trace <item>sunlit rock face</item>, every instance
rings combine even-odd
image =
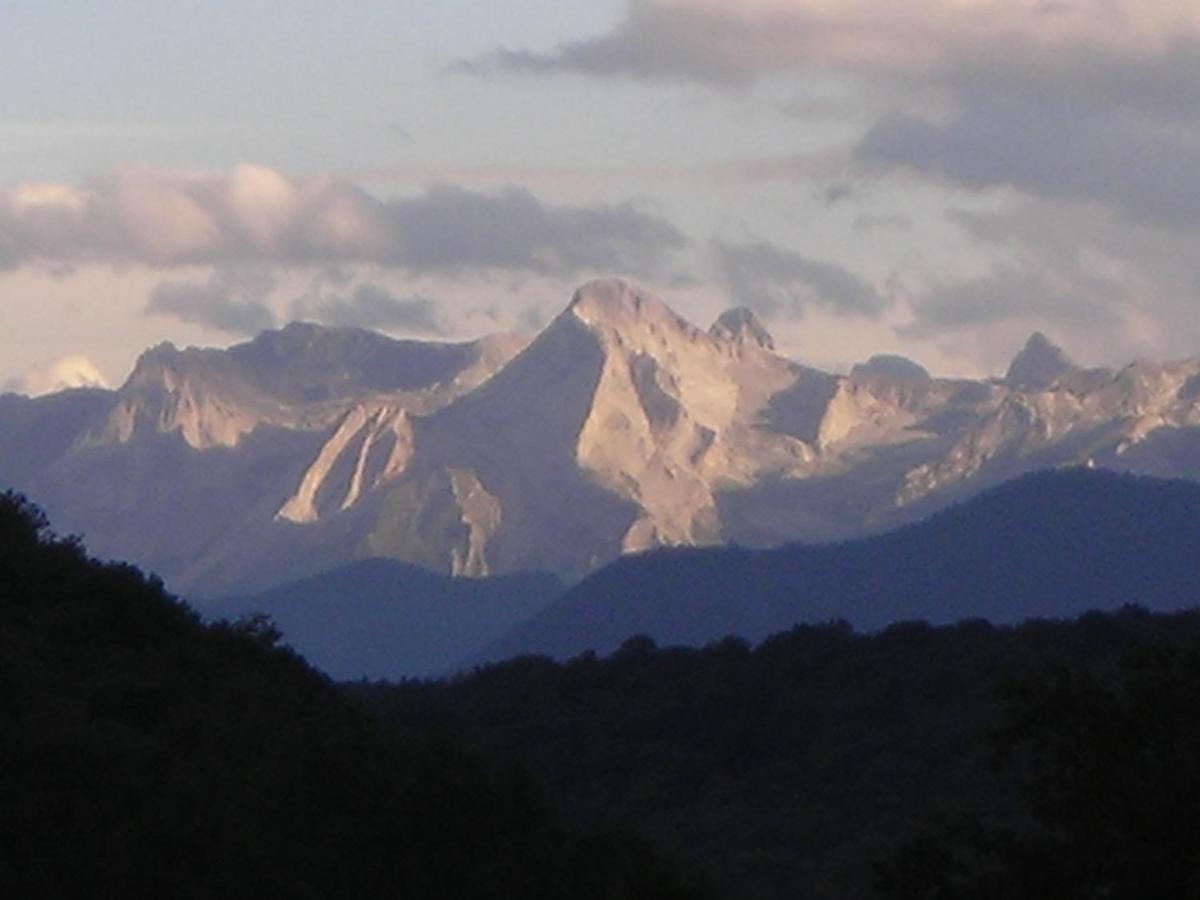
[[[98,552],[144,563],[193,596],[257,588],[351,560],[382,555],[465,577],[541,568],[574,579],[624,553],[661,546],[835,539],[880,530],[922,515],[1026,470],[1080,464],[1200,479],[1200,362],[1137,363],[1118,371],[1079,368],[1041,334],[1031,337],[1003,378],[979,381],[934,377],[910,359],[876,355],[843,376],[821,372],[777,355],[769,332],[748,309],[728,310],[706,331],[692,325],[653,294],[623,279],[600,279],[580,287],[560,314],[533,341],[501,335],[463,344],[399,341],[369,332],[297,323],[226,350],[151,348],[120,389],[0,399],[0,476],[47,506],[62,529],[84,534]]]

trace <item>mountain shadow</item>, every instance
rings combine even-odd
[[[334,679],[435,677],[447,673],[457,662],[500,637],[541,610],[562,593],[564,585],[552,574],[528,573],[486,578],[456,578],[389,559],[371,559],[343,566],[251,596],[227,598],[205,606],[206,616],[232,618],[255,614],[266,615],[282,633],[282,640]]]
[[[1196,603],[1200,571],[1200,485],[1077,468],[1023,476],[919,523],[878,537],[830,545],[790,545],[768,550],[729,548],[665,550],[621,559],[580,583],[542,613],[485,651],[475,662],[538,653],[564,658],[586,650],[609,653],[632,635],[646,635],[661,644],[702,645],[730,634],[758,640],[797,624],[841,619],[868,630],[907,619],[943,623],[974,618],[1009,624],[1033,617],[1073,616],[1092,609],[1114,609],[1131,602],[1156,610],[1178,609]]]

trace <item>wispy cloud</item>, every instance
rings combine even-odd
[[[440,334],[444,332],[439,320],[438,305],[432,300],[424,296],[398,297],[383,287],[375,284],[358,284],[349,294],[300,299],[291,305],[290,316],[294,319],[310,319],[329,325],[385,330],[397,329],[428,334]]]
[[[747,84],[759,76],[820,66],[833,66],[851,70],[928,73],[985,58],[1049,59],[1079,49],[1122,56],[1143,56],[1165,51],[1180,34],[1194,34],[1200,25],[1200,10],[1169,0],[1073,0],[1056,4],[1037,0],[832,0],[630,0],[623,20],[608,33],[563,44],[548,52],[506,49],[456,65],[457,70],[479,74],[502,71],[539,73],[568,72],[596,76],[685,79],[728,85]]]
[[[759,240],[742,243],[730,243],[718,240],[713,242],[712,249],[719,273],[734,300],[767,316],[801,315],[809,308],[818,307],[840,315],[879,316],[889,303],[868,281],[836,263],[812,259],[766,241]]]
[[[1193,356],[1200,337],[1197,292],[1200,281],[1200,259],[1193,251],[1196,233],[1159,224],[1131,223],[1101,204],[1028,200],[999,211],[954,211],[951,217],[992,262],[985,270],[965,278],[931,272],[925,283],[911,283],[906,292],[915,321],[903,331],[911,337],[942,337],[949,340],[1012,341],[1017,334],[1041,328],[1060,334],[1070,332],[1097,357],[1116,362],[1137,354]]]
[[[203,280],[188,279],[163,281],[154,287],[144,311],[146,315],[162,316],[236,335],[251,335],[277,324],[276,317],[266,302],[273,285],[270,275],[263,272],[227,268],[216,270]]]

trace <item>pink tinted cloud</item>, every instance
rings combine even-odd
[[[164,266],[252,261],[284,264],[371,263],[414,271],[456,272],[494,270],[571,274],[594,269],[616,269],[639,275],[654,272],[688,240],[672,224],[631,204],[566,205],[544,203],[528,191],[510,186],[487,192],[437,184],[415,196],[380,199],[352,182],[329,176],[291,177],[264,166],[240,165],[226,172],[192,172],[129,167],[85,184],[21,184],[0,188],[0,267],[16,267],[33,261],[59,265],[130,262]]]
[[[472,73],[506,70],[694,79],[730,83],[747,82],[761,75],[816,66],[926,73],[988,58],[1018,60],[1078,49],[1121,56],[1153,56],[1166,52],[1179,39],[1194,39],[1200,29],[1200,7],[1172,0],[842,0],[630,0],[624,20],[606,34],[562,44],[551,52],[502,50],[481,59],[461,63],[458,68]]]

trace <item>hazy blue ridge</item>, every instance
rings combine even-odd
[[[702,645],[730,634],[756,640],[799,624],[843,620],[868,631],[907,619],[943,623],[974,618],[1010,624],[1034,617],[1064,617],[1136,603],[1152,610],[1173,610],[1194,605],[1200,597],[1200,484],[1081,469],[1036,473],[1016,479],[920,522],[880,536],[830,545],[792,544],[762,551],[736,547],[668,549],[620,559],[578,584],[544,611],[470,661],[477,662],[534,653],[564,658],[588,650],[609,653],[632,635],[647,635],[661,644]]]
[[[257,613],[266,614],[283,634],[283,640],[317,667],[336,679],[432,677],[444,674],[458,662],[538,613],[563,592],[563,583],[549,573],[526,573],[484,578],[456,578],[390,559],[369,559],[334,568],[312,577],[290,582],[250,596],[225,598],[204,607],[210,618],[232,618]]]

